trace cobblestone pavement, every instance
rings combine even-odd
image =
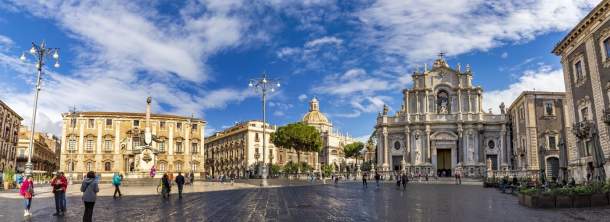
[[[96,221],[275,221],[499,221],[607,221],[610,216],[610,208],[544,210],[528,209],[517,204],[517,197],[500,193],[495,189],[487,189],[477,186],[430,184],[409,184],[406,191],[398,190],[393,184],[385,183],[378,188],[371,182],[368,189],[363,189],[359,183],[345,183],[337,185],[322,185],[292,186],[268,188],[245,188],[185,194],[184,199],[178,199],[174,193],[169,200],[163,200],[157,195],[131,195],[115,200],[107,196],[98,197],[93,215]],[[83,206],[79,196],[70,195],[68,202],[68,213],[64,218],[58,218],[51,216],[54,210],[52,197],[36,198],[33,204],[33,221],[80,221],[82,216]],[[18,199],[0,197],[0,221],[22,221],[22,201]]]

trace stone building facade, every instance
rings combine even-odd
[[[205,151],[205,157],[207,165],[206,172],[211,175],[216,177],[222,175],[228,176],[233,175],[240,177],[245,177],[260,176],[261,174],[259,166],[265,158],[265,163],[277,164],[282,166],[289,162],[298,162],[297,157],[297,153],[292,149],[287,149],[276,147],[270,140],[270,134],[276,131],[277,127],[266,124],[265,137],[267,150],[264,158],[262,150],[263,142],[263,121],[253,120],[239,123],[232,127],[226,129],[206,138]],[[301,162],[305,162],[310,166],[315,166],[318,160],[316,153],[304,152],[301,155]]]
[[[51,134],[36,132],[34,135],[33,143],[34,147],[32,159],[33,171],[35,174],[50,175],[59,169],[59,162],[56,155],[55,145],[59,142],[56,137]],[[21,126],[19,133],[19,141],[17,147],[17,155],[16,160],[17,164],[16,172],[25,172],[25,166],[28,161],[29,149],[29,143],[31,134],[31,130],[26,126]]]
[[[571,123],[567,116],[567,105],[565,102],[565,93],[555,92],[525,91],[511,104],[508,110],[510,122],[510,134],[512,139],[509,165],[513,171],[523,172],[522,176],[538,177],[540,173],[543,169],[547,178],[567,179],[567,148],[565,144],[566,135],[571,133]]]
[[[604,179],[610,172],[610,136],[609,132],[610,116],[610,0],[603,0],[583,19],[554,48],[553,53],[561,57],[566,88],[566,101],[568,105],[569,120],[573,123],[574,133],[567,136],[568,152],[568,166],[571,177],[580,182],[590,179]]]
[[[114,172],[118,172],[129,178],[139,178],[146,177],[154,166],[158,177],[165,172],[194,172],[196,177],[202,176],[204,169],[204,157],[203,153],[204,133],[206,122],[201,119],[174,115],[158,114],[150,114],[150,98],[146,113],[112,112],[81,112],[63,113],[63,129],[62,136],[60,169],[68,175],[74,178],[78,178],[88,171],[100,172],[102,176],[106,178],[111,177]],[[146,131],[150,130],[153,138],[149,148],[145,147]]]
[[[15,170],[16,162],[16,147],[18,143],[19,132],[20,124],[21,126],[22,117],[12,110],[8,105],[1,101],[0,102],[0,171],[3,172],[8,169]]]
[[[353,158],[345,158],[343,150],[343,146],[352,143],[357,142],[356,140],[348,135],[345,135],[338,131],[333,129],[333,125],[326,116],[320,110],[319,102],[317,98],[313,98],[309,104],[309,112],[304,115],[301,122],[314,127],[321,133],[323,147],[322,148],[322,152],[319,153],[319,164],[323,165],[325,164],[334,165],[336,170],[340,169],[340,167],[355,162]],[[318,165],[315,169],[319,169]]]
[[[377,170],[385,172],[398,171],[417,174],[440,175],[451,176],[458,170],[465,176],[483,176],[489,161],[493,170],[508,170],[508,154],[507,145],[510,140],[507,133],[507,119],[505,114],[494,114],[482,112],[482,88],[473,86],[472,82],[473,74],[469,66],[462,70],[460,65],[452,69],[443,58],[442,53],[434,63],[431,70],[425,68],[423,72],[417,71],[412,74],[413,88],[403,90],[403,106],[393,115],[389,115],[387,105],[377,118],[376,131],[377,139]]]

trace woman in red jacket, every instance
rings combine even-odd
[[[33,181],[31,176],[30,174],[22,184],[20,190],[20,195],[24,197],[24,204],[25,208],[24,213],[24,217],[28,217],[31,216],[30,210],[32,198],[34,195],[34,186]]]
[[[62,172],[58,172],[56,176],[51,180],[52,191],[54,195],[56,208],[56,213],[53,214],[53,216],[63,216],[66,208],[64,200],[67,187],[67,180],[63,174]]]

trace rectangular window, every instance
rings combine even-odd
[[[182,153],[183,151],[182,146],[182,142],[176,142],[176,152],[178,153]]]
[[[191,152],[194,153],[198,153],[198,144],[196,143],[192,143],[191,146]]]
[[[583,74],[582,61],[579,61],[575,63],[574,66],[575,71],[576,75],[576,80],[578,81],[582,79],[583,79],[584,75]]]
[[[133,120],[133,127],[139,127],[140,125],[140,124],[139,120]]]
[[[554,115],[554,106],[553,102],[549,102],[545,103],[545,113],[547,116],[551,116]]]
[[[93,171],[93,163],[91,162],[87,162],[86,167],[88,172],[89,171]]]
[[[104,148],[107,151],[112,151],[112,140],[108,140],[110,139],[106,140],[105,139]]]
[[[76,140],[74,139],[70,139],[72,140],[69,140],[68,146],[68,150],[73,151],[77,150],[76,149]]]
[[[136,148],[140,146],[140,142],[139,138],[134,138],[133,144],[133,148]]]
[[[160,121],[160,129],[165,129],[165,121]]]
[[[112,119],[106,119],[106,127],[108,128],[112,127]]]
[[[182,169],[182,164],[181,163],[177,163],[176,165],[176,169],[179,173]]]
[[[77,120],[75,119],[77,118],[72,118],[70,122],[70,126],[73,128],[76,127]]]
[[[196,131],[198,126],[197,124],[192,124],[192,128],[191,126],[192,131]]]
[[[549,148],[550,149],[554,150],[557,149],[556,136],[548,136],[548,140]]]
[[[87,151],[93,151],[93,147],[94,141],[91,139],[90,139],[86,141],[86,145],[85,147]]]
[[[159,142],[158,144],[158,148],[160,152],[164,152],[165,150],[165,142]]]
[[[182,123],[178,122],[176,125],[177,129],[181,129],[182,127]]]
[[[88,119],[88,128],[94,128],[95,124],[95,120],[93,119]]]
[[[591,156],[592,154],[592,141],[585,141],[585,156]]]

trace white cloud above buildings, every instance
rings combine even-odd
[[[486,112],[491,108],[494,113],[500,113],[499,106],[503,101],[507,109],[514,100],[524,91],[542,91],[561,92],[565,92],[565,87],[563,74],[563,70],[553,69],[549,66],[544,65],[535,70],[528,70],[523,73],[516,82],[510,84],[507,88],[485,92],[483,95],[483,107]]]

